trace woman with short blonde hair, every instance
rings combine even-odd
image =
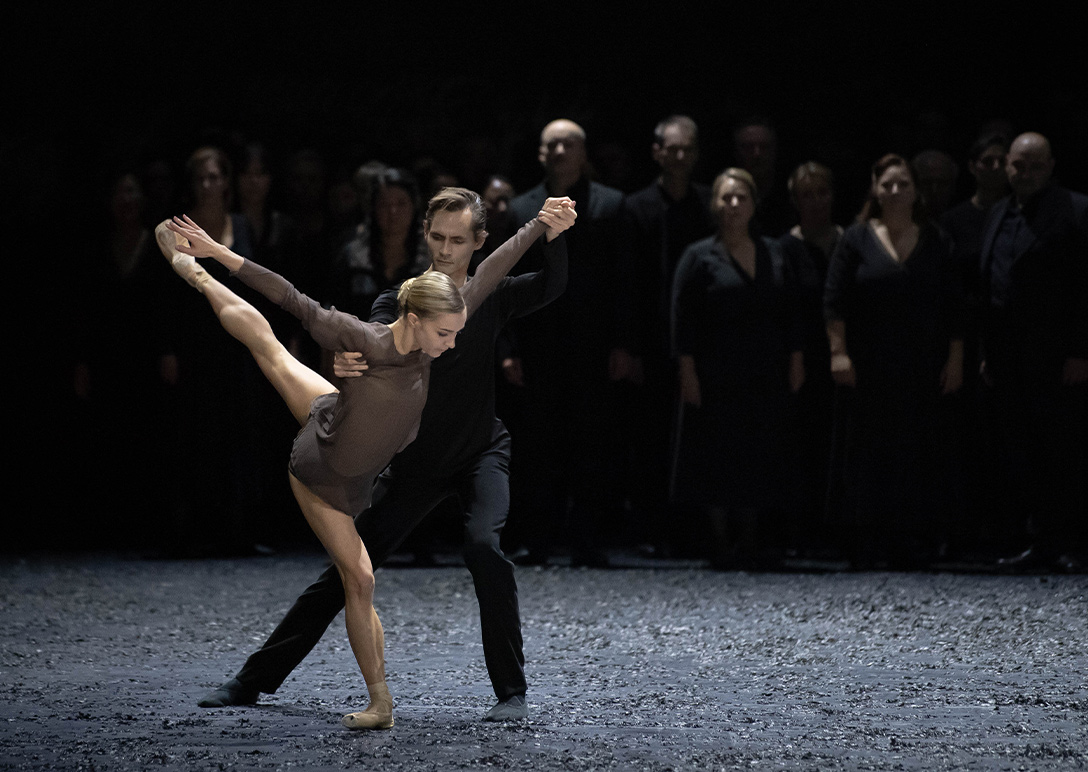
[[[778,244],[774,240],[752,237],[751,226],[757,203],[754,177],[741,168],[726,168],[713,183],[710,211],[718,223],[717,234],[689,245],[678,264],[674,280],[673,309],[674,346],[679,368],[682,417],[675,480],[676,499],[706,509],[711,527],[711,564],[719,569],[760,567],[763,557],[758,538],[761,514],[778,503],[781,450],[790,395],[800,389],[804,375],[793,281]]]

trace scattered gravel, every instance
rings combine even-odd
[[[798,769],[1039,770],[1088,768],[1088,577],[870,573],[717,574],[679,561],[654,570],[518,569],[530,693],[531,721],[512,725],[489,725],[478,720],[494,701],[484,667],[471,579],[462,567],[382,570],[378,577],[377,606],[385,628],[389,684],[397,703],[395,728],[385,733],[350,732],[339,725],[341,714],[365,707],[365,689],[339,620],[276,695],[264,695],[256,707],[208,710],[195,707],[201,695],[231,676],[325,563],[315,554],[238,560],[152,561],[100,556],[0,560],[0,769],[45,770],[527,769],[562,770]]]

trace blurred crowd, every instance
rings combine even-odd
[[[101,195],[103,238],[82,266],[72,367],[71,448],[80,500],[101,501],[97,523],[82,517],[77,538],[122,547],[155,547],[174,555],[240,554],[292,547],[312,539],[287,490],[286,458],[297,427],[243,348],[221,331],[198,297],[171,277],[151,232],[158,221],[183,211],[232,250],[280,273],[313,298],[366,320],[379,293],[429,268],[421,217],[430,196],[448,184],[477,188],[488,209],[488,235],[481,258],[534,216],[544,196],[568,195],[577,202],[579,221],[566,235],[570,264],[567,290],[555,303],[510,324],[495,353],[500,415],[512,434],[511,510],[502,541],[508,557],[539,566],[568,553],[576,565],[607,566],[613,548],[637,549],[645,556],[705,557],[717,569],[772,570],[802,559],[839,559],[857,567],[923,568],[944,561],[986,561],[1011,569],[1082,571],[1088,542],[1085,394],[1088,389],[1088,198],[1059,183],[1061,147],[1001,120],[981,127],[969,148],[905,147],[871,161],[866,189],[844,202],[838,179],[864,175],[825,159],[781,161],[777,126],[767,116],[748,116],[727,136],[703,137],[692,118],[674,114],[645,132],[656,176],[636,181],[574,120],[552,120],[539,136],[540,184],[522,191],[483,158],[444,164],[425,157],[403,168],[372,159],[334,170],[316,149],[275,154],[259,142],[232,135],[199,145],[185,158],[158,157],[115,170]],[[332,361],[292,319],[254,295],[244,295],[263,312],[292,354],[333,380]],[[460,523],[438,511],[404,548],[421,564],[458,535]],[[699,154],[708,143],[729,149],[729,168],[703,170]],[[532,250],[514,272],[536,271],[542,258]]]

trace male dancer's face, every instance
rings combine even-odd
[[[433,269],[446,274],[459,281],[466,275],[473,252],[482,247],[486,237],[486,231],[479,234],[473,233],[472,222],[472,212],[467,208],[456,212],[444,211],[436,212],[425,234],[426,240],[431,256]]]

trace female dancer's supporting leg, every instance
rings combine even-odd
[[[374,578],[372,564],[350,516],[330,506],[291,475],[290,484],[304,516],[336,565],[345,589],[347,631],[351,647],[368,687],[370,704],[366,711],[346,715],[342,723],[351,728],[389,728],[393,725],[391,696],[385,683],[384,666],[384,634],[373,604]],[[251,305],[202,269],[194,258],[176,250],[178,236],[161,223],[156,229],[156,240],[177,273],[205,296],[224,329],[248,348],[262,371],[284,400],[294,417],[302,424],[307,420],[311,402],[318,396],[337,391],[329,382],[297,361],[276,338],[266,319]]]
[[[345,590],[345,619],[350,644],[365,678],[370,698],[370,705],[366,710],[344,716],[343,723],[346,727],[361,729],[393,727],[392,700],[385,682],[384,661],[384,632],[373,606],[374,576],[371,561],[350,517],[330,506],[291,475],[290,481],[293,492],[309,524],[329,553],[340,575]]]

